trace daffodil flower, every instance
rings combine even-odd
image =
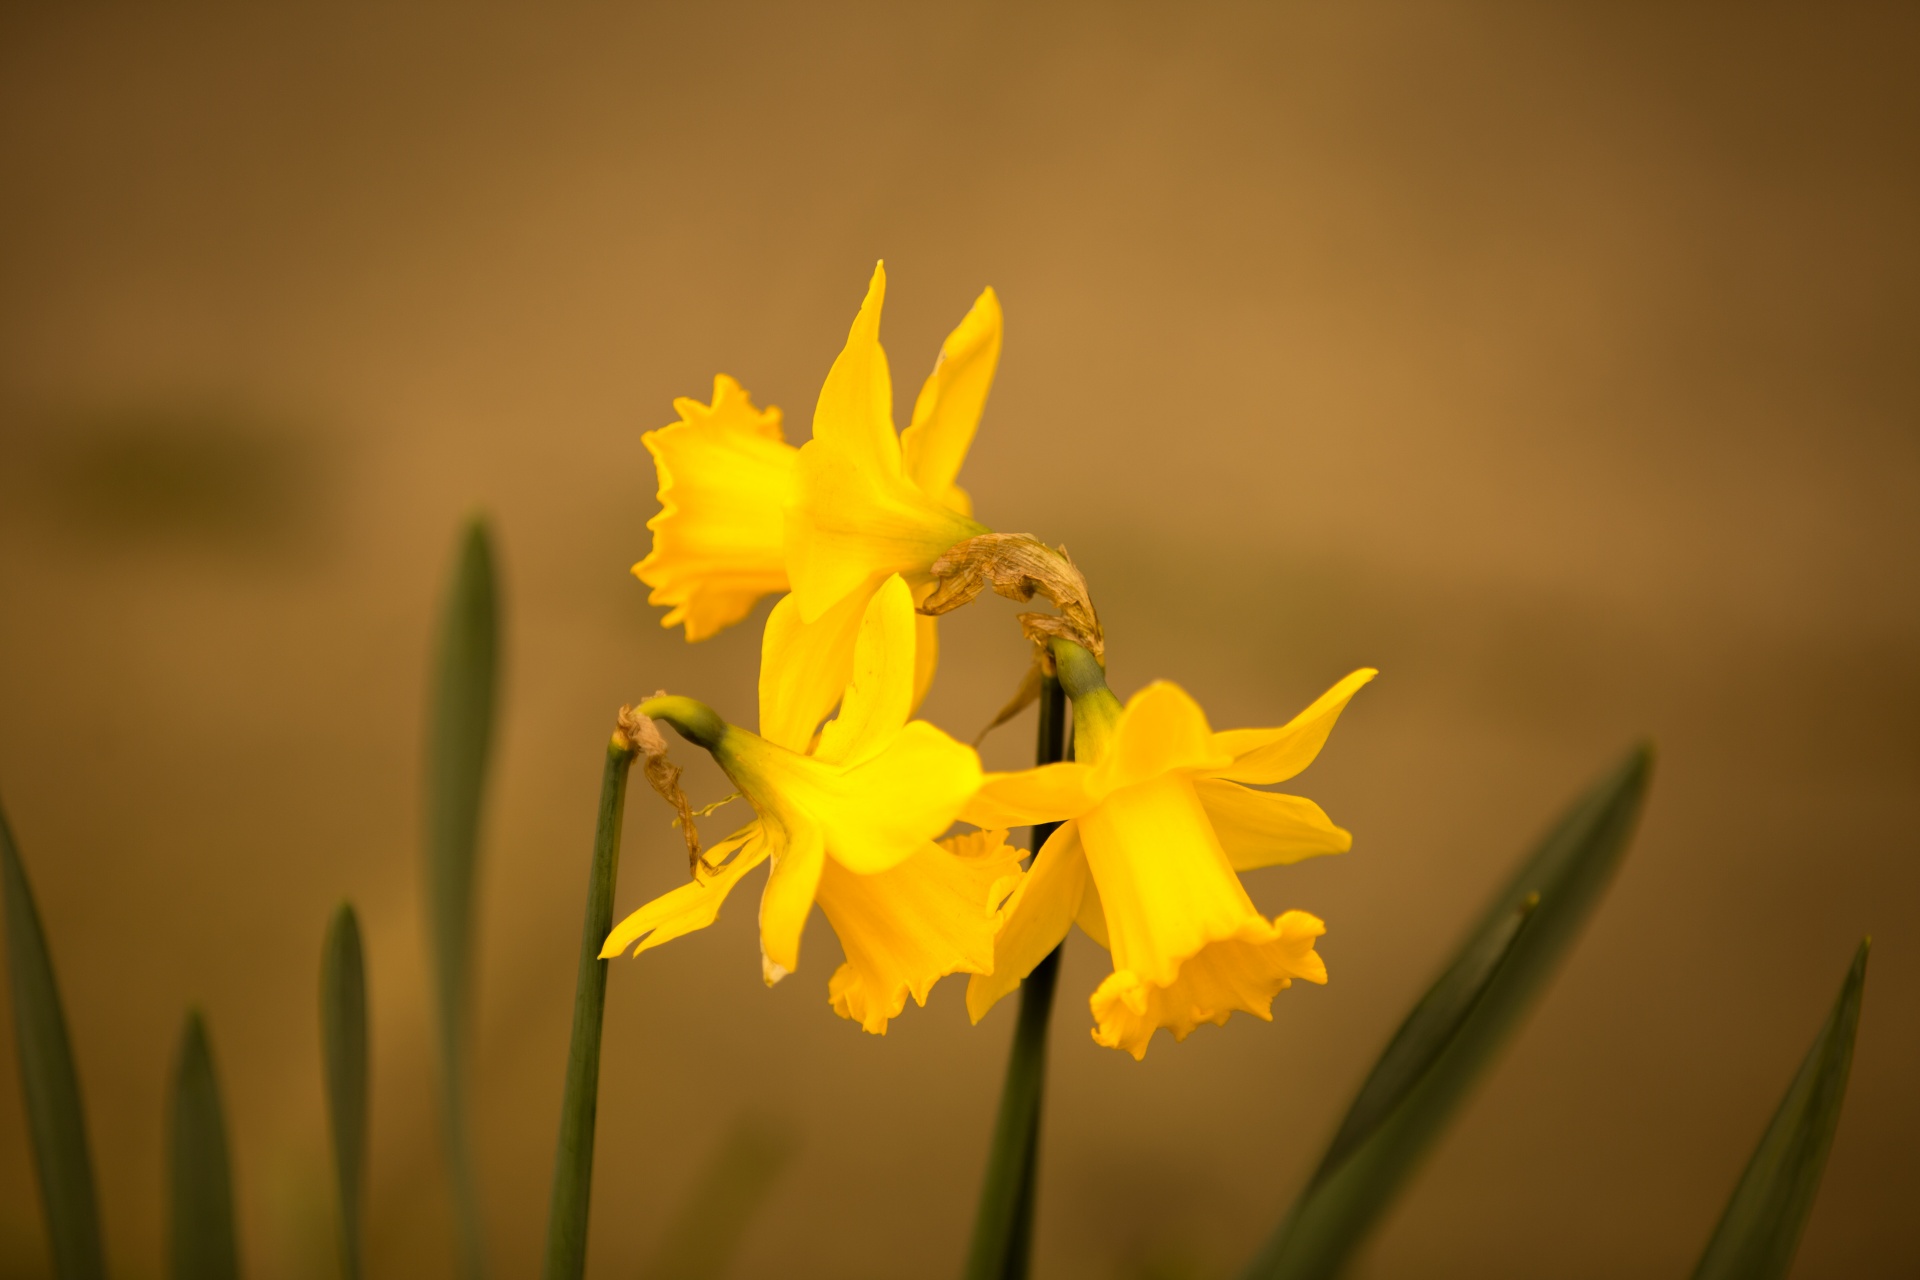
[[[853,679],[832,694],[840,713],[820,731],[767,731],[763,708],[763,737],[724,723],[712,710],[690,699],[663,695],[641,703],[639,713],[669,723],[684,737],[709,751],[756,812],[756,820],[711,848],[695,867],[693,880],[646,904],[619,924],[603,945],[602,957],[642,951],[711,924],[731,889],[757,865],[772,863],[759,909],[763,975],[770,985],[796,968],[804,923],[816,901],[840,939],[847,960],[831,978],[830,995],[836,1011],[878,1034],[911,996],[922,1005],[935,981],[950,972],[985,973],[991,968],[1001,908],[1020,880],[1023,851],[1007,847],[1002,829],[938,842],[983,778],[976,753],[924,721],[911,721],[916,623],[910,589],[898,575],[880,583],[863,610],[852,658]],[[791,672],[795,687],[820,677]]]
[[[1272,998],[1297,978],[1324,984],[1327,972],[1314,946],[1325,925],[1303,910],[1267,918],[1252,903],[1237,873],[1350,849],[1351,837],[1309,799],[1252,789],[1296,776],[1314,759],[1350,697],[1376,673],[1356,670],[1282,728],[1213,732],[1197,702],[1172,683],[1153,683],[1121,707],[1091,656],[1075,645],[1055,643],[1061,681],[1073,699],[1076,761],[988,777],[964,817],[986,828],[1065,820],[1035,857],[999,935],[993,971],[970,979],[967,1005],[976,1022],[1058,944],[1074,922],[1112,953],[1113,970],[1091,997],[1095,1041],[1142,1058],[1156,1029],[1165,1027],[1181,1040],[1202,1023],[1223,1024],[1236,1009],[1270,1021]]]
[[[763,730],[783,735],[812,734],[850,676],[854,643],[869,601],[890,576],[901,575],[919,598],[932,588],[929,566],[953,545],[987,531],[971,518],[971,499],[956,481],[990,389],[1001,346],[1002,316],[996,296],[988,288],[945,342],[903,433],[893,426],[891,374],[878,337],[886,280],[883,264],[875,268],[866,298],[818,396],[810,441],[799,450],[784,441],[778,409],[758,410],[732,378],[717,378],[713,403],[676,400],[680,421],[643,437],[656,463],[662,509],[649,523],[654,546],[633,572],[653,589],[649,601],[671,607],[662,625],[684,625],[689,641],[702,639],[743,618],[763,594],[791,590],[769,620],[764,646],[782,670],[806,669],[822,676],[799,687],[762,686]],[[931,680],[937,654],[934,620],[920,620],[915,704]]]
[[[652,588],[649,603],[669,606],[663,626],[684,625],[688,641],[701,640],[744,618],[762,595],[788,589],[783,548],[785,513],[795,490],[799,450],[784,441],[779,408],[758,409],[737,381],[720,374],[709,406],[687,397],[675,400],[678,422],[642,436],[656,466],[661,510],[647,523],[655,538],[650,552],[632,571]]]

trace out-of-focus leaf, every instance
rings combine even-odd
[[[642,1273],[644,1280],[719,1280],[726,1272],[756,1214],[797,1150],[798,1141],[789,1127],[764,1116],[748,1115],[737,1120],[692,1190],[692,1195],[669,1225],[655,1259]]]
[[[95,1187],[78,1080],[52,963],[40,917],[4,813],[0,810],[0,884],[3,888],[6,946],[15,1035],[26,1112],[48,1232],[50,1254],[57,1280],[97,1280],[105,1275]]]
[[[465,530],[444,610],[432,683],[427,759],[426,836],[428,901],[442,1070],[443,1129],[455,1205],[459,1274],[466,1280],[481,1280],[485,1273],[484,1234],[466,1116],[465,1081],[468,1012],[471,998],[474,907],[479,827],[493,725],[498,663],[498,605],[493,556],[486,522],[477,516]]]
[[[1439,978],[1405,1020],[1372,1070],[1316,1172],[1280,1227],[1243,1275],[1246,1280],[1322,1280],[1339,1274],[1393,1200],[1491,1058],[1551,974],[1605,890],[1629,842],[1652,772],[1651,748],[1638,748],[1567,811],[1489,906]]]
[[[1787,1275],[1814,1202],[1838,1124],[1849,1077],[1862,1002],[1870,939],[1862,940],[1829,1013],[1733,1193],[1695,1271],[1693,1280],[1780,1280]]]
[[[361,1217],[368,1132],[368,1034],[364,961],[359,927],[352,905],[343,903],[336,912],[324,940],[321,966],[320,1003],[323,1057],[329,1120],[335,1159],[339,1246],[343,1275],[354,1280],[362,1274]]]
[[[624,735],[616,734],[607,747],[587,890],[572,1025],[550,1203],[549,1231],[544,1269],[545,1280],[577,1280],[584,1275],[589,1218],[599,1070],[608,964],[598,956],[611,930],[627,783],[636,751]]]
[[[197,1010],[186,1018],[175,1072],[169,1137],[170,1275],[175,1280],[236,1280],[239,1274],[229,1148],[218,1082],[205,1023]]]
[[[1061,950],[1057,947],[1021,983],[1017,1019],[964,1274],[967,1280],[1025,1280],[1030,1266],[1038,1172],[1038,1156],[1050,1017],[1057,985]],[[1066,758],[1067,701],[1057,679],[1045,677],[1040,690],[1036,763],[1043,765]],[[1036,853],[1059,824],[1046,824],[1033,828],[1031,846]]]

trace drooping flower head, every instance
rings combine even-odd
[[[885,289],[884,264],[876,267],[864,302],[818,396],[810,441],[799,450],[783,441],[778,409],[758,410],[732,378],[717,378],[713,404],[676,400],[681,420],[644,437],[656,464],[662,510],[651,522],[653,548],[633,571],[652,588],[650,602],[671,606],[663,625],[684,625],[689,641],[704,638],[744,617],[761,595],[790,590],[769,623],[769,642],[798,652],[781,667],[818,673],[813,696],[780,698],[778,732],[813,732],[849,679],[854,643],[868,602],[887,579],[899,574],[918,597],[932,586],[928,569],[949,547],[987,531],[971,518],[971,499],[956,482],[993,379],[1001,345],[1002,317],[995,293],[988,288],[945,342],[903,433],[894,429],[891,376],[878,336]],[[937,653],[933,619],[921,621],[915,703],[930,681]]]
[[[706,852],[689,882],[646,904],[617,925],[601,955],[635,954],[712,923],[731,889],[756,865],[772,863],[759,911],[763,974],[770,985],[797,968],[804,921],[817,901],[841,940],[847,959],[829,983],[835,1009],[879,1034],[910,996],[922,1004],[935,981],[949,972],[988,973],[1002,905],[1019,881],[1021,850],[1010,849],[1000,829],[936,843],[977,789],[982,777],[976,753],[924,721],[911,721],[916,623],[910,589],[896,574],[879,583],[863,609],[851,659],[852,677],[826,699],[840,711],[819,733],[780,727],[763,702],[763,737],[727,724],[700,702],[663,695],[640,704],[640,714],[670,723],[682,736],[707,750],[754,808],[756,819]],[[807,691],[818,671],[776,672],[774,688]]]
[[[1202,1023],[1223,1024],[1236,1009],[1269,1020],[1272,998],[1297,978],[1322,984],[1327,972],[1313,945],[1325,926],[1303,910],[1267,918],[1252,903],[1237,873],[1349,849],[1352,838],[1310,800],[1253,788],[1285,781],[1311,764],[1349,698],[1376,673],[1357,670],[1281,728],[1213,732],[1198,704],[1175,685],[1157,681],[1120,706],[1091,657],[1071,644],[1054,644],[1061,680],[1073,700],[1075,761],[989,777],[964,816],[985,827],[1065,820],[1038,852],[1000,933],[993,971],[970,980],[967,1004],[975,1021],[1022,980],[1075,923],[1111,952],[1114,969],[1091,996],[1095,1041],[1143,1057],[1155,1029],[1167,1028],[1180,1040]]]

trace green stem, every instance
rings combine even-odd
[[[636,749],[621,733],[614,734],[606,753],[577,970],[575,1003],[551,1196],[549,1229],[544,1270],[545,1280],[577,1280],[584,1275],[594,1148],[598,1082],[608,964],[598,957],[611,928],[626,788]]]
[[[987,1170],[965,1272],[966,1280],[1024,1280],[1030,1268],[1049,1024],[1058,978],[1061,951],[1058,947],[1033,969],[1021,986],[1018,1018],[994,1129]],[[1067,702],[1059,679],[1047,677],[1040,700],[1036,763],[1056,763],[1066,757]],[[1036,854],[1058,823],[1033,827],[1032,846]]]
[[[1074,730],[1074,757],[1084,762],[1095,763],[1103,756],[1108,742],[1121,717],[1122,705],[1107,685],[1103,668],[1089,651],[1068,640],[1056,639],[1050,642],[1061,686],[1072,705]]]
[[[690,698],[671,695],[660,695],[642,702],[637,709],[641,714],[667,723],[689,741],[711,752],[719,746],[729,727],[709,706]]]

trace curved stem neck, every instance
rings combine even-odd
[[[728,727],[718,714],[705,704],[689,698],[671,695],[661,695],[643,701],[636,709],[642,714],[670,725],[685,739],[711,752],[716,749]]]
[[[1120,702],[1107,685],[1104,670],[1088,650],[1071,641],[1055,638],[1050,645],[1060,684],[1072,702],[1074,715],[1075,758],[1086,763],[1094,763],[1102,757],[1122,710]]]

